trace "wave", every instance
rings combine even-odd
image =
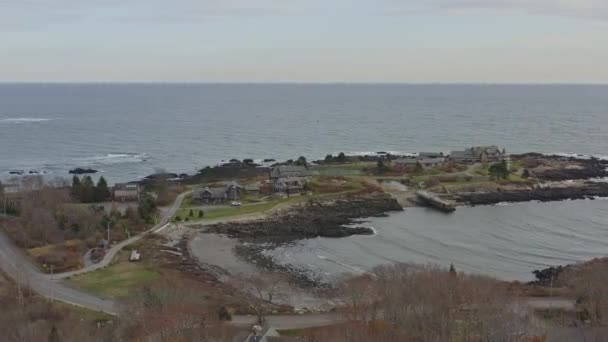
[[[562,152],[558,152],[556,153],[545,153],[543,154],[548,156],[553,155],[565,157],[569,157],[580,159],[591,159],[593,158],[601,160],[608,160],[608,155],[601,155],[587,154],[567,153]]]
[[[417,152],[411,153],[413,152],[395,151],[381,151],[377,152],[365,151],[355,151],[353,152],[345,152],[343,153],[347,156],[384,156],[388,154],[399,156],[408,156],[412,157],[419,156]],[[336,156],[341,152],[336,152],[338,153],[333,153],[332,155]]]
[[[45,122],[50,121],[53,119],[45,118],[34,118],[22,117],[20,118],[8,118],[0,119],[0,124],[4,123],[5,124],[19,124],[28,123]]]
[[[108,165],[128,163],[139,163],[147,161],[148,157],[147,153],[109,153],[104,155],[98,155],[77,159],[77,162],[83,164]]]

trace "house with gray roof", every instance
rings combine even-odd
[[[307,182],[307,178],[313,174],[305,166],[287,165],[281,165],[271,169],[270,174],[270,180],[275,192],[291,194],[294,193],[298,193],[302,191],[305,183]]]
[[[465,163],[480,162],[484,163],[489,162],[498,162],[506,159],[506,153],[505,149],[501,149],[494,145],[489,146],[480,146],[472,147],[463,151],[452,151],[450,154],[450,159],[455,162],[461,162]]]

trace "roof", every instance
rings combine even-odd
[[[205,189],[200,189],[195,191],[192,196],[194,197],[192,198],[201,198],[205,195],[209,196],[212,198],[225,198],[226,196],[226,188],[203,188]]]
[[[451,151],[450,156],[453,159],[474,159],[475,157],[471,150],[469,149],[470,150],[458,151]]]
[[[283,165],[272,168],[270,175],[271,178],[297,177],[305,177],[310,176],[310,172],[307,168],[303,166],[287,165]]]
[[[138,190],[139,188],[139,184],[137,183],[116,183],[113,187],[114,190]]]

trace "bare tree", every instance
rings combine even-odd
[[[276,299],[282,295],[285,287],[285,277],[279,273],[271,272],[264,272],[255,275],[239,277],[231,281],[234,287],[247,296],[250,307],[257,317],[258,323],[261,325],[265,323],[266,315],[271,311]]]

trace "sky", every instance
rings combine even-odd
[[[0,0],[0,81],[9,82],[124,82],[297,82],[518,83],[608,83],[608,0],[263,0]]]

